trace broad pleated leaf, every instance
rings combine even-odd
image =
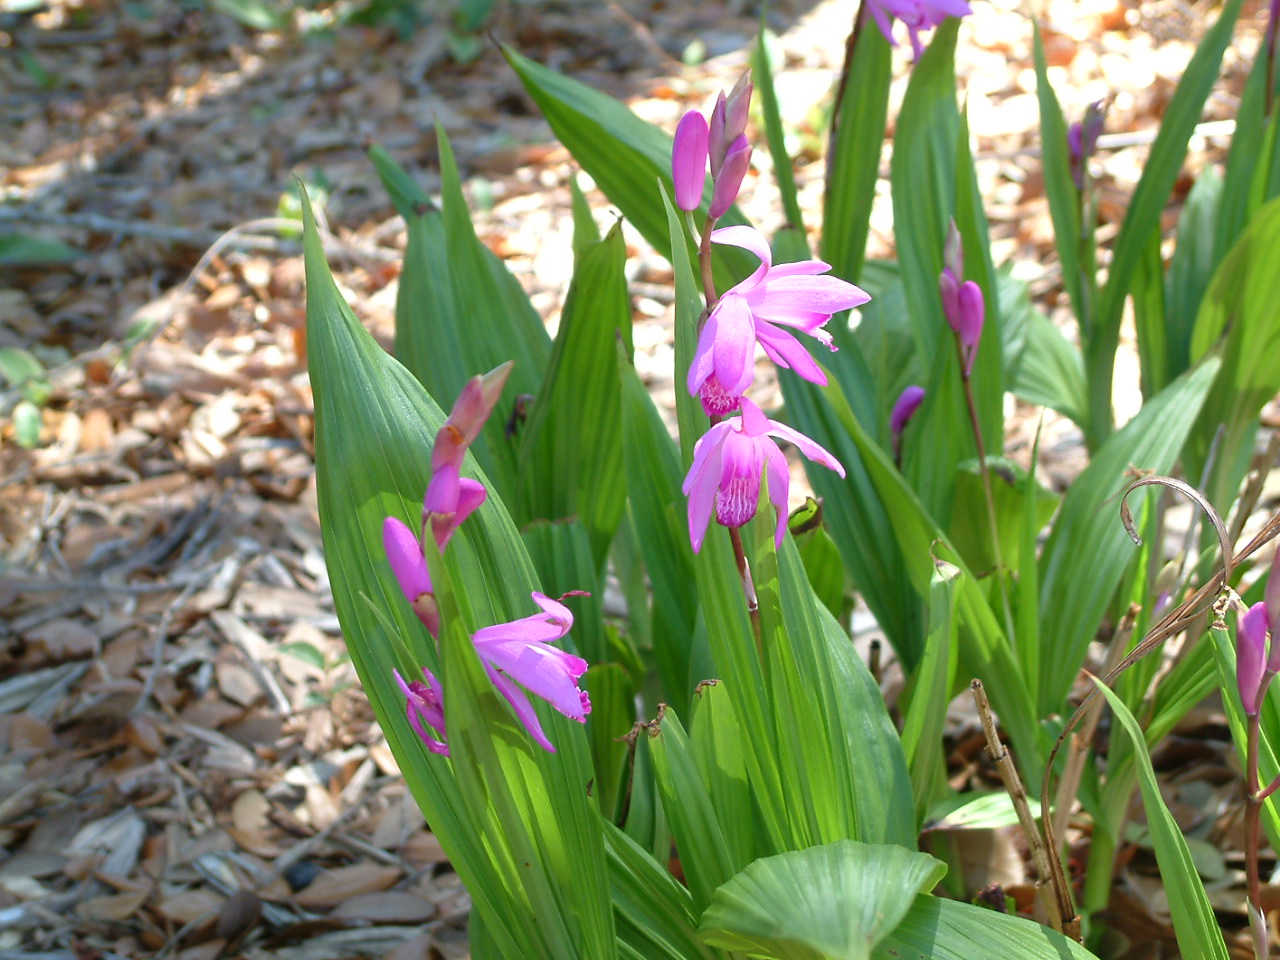
[[[503,408],[510,411],[515,397],[537,391],[550,355],[551,345],[542,321],[519,284],[502,262],[476,238],[448,137],[439,129],[442,205],[438,211],[418,185],[380,147],[371,148],[370,156],[408,229],[408,242],[396,307],[396,355],[432,395],[453,400],[470,377],[488,371],[511,359],[517,361],[504,391]],[[471,448],[500,494],[513,502],[517,474],[515,445],[504,433],[505,419],[494,417]]]
[[[1027,285],[1002,272],[1000,279],[1001,300],[1009,390],[1025,401],[1053,409],[1079,424],[1084,422],[1087,402],[1081,353],[1032,301]]]
[[[919,896],[899,924],[874,951],[871,960],[972,960],[998,957],[1002,960],[1095,960],[1094,955],[1073,940],[1029,920],[998,913],[993,910],[931,896]]]
[[[1105,612],[1135,552],[1119,520],[1118,494],[1131,482],[1133,468],[1164,475],[1173,467],[1221,365],[1216,357],[1208,357],[1144,405],[1136,417],[1102,446],[1086,469],[1069,488],[1042,554],[1040,566],[1041,646],[1046,655],[1040,660],[1040,714],[1058,711],[1076,676]],[[1140,503],[1141,491],[1130,499],[1135,507]]]
[[[714,946],[772,957],[819,957],[834,960],[868,960],[874,949],[906,915],[917,894],[930,891],[946,872],[946,865],[932,857],[899,847],[848,840],[757,860],[718,889],[700,924],[703,939]]]
[[[958,568],[940,564],[931,581],[929,604],[929,629],[924,655],[904,694],[905,702],[902,748],[909,767],[918,820],[924,821],[924,812],[947,793],[945,757],[943,753],[943,736],[951,690],[955,680],[957,637],[955,579],[961,575]]]
[[[606,555],[624,508],[626,485],[623,477],[620,386],[616,370],[618,342],[631,354],[631,316],[624,267],[627,253],[619,222],[601,242],[585,248],[577,260],[550,362],[522,434],[520,453],[520,498],[525,520],[578,517],[587,533],[598,570],[603,571]]]
[[[664,866],[659,864],[624,833],[608,826],[606,835],[610,878],[619,943],[631,950],[636,960],[711,960],[722,955],[697,939],[697,917],[689,890],[678,882]]]
[[[701,775],[687,736],[674,710],[667,708],[648,728],[656,779],[675,842],[677,852],[695,910],[705,909],[714,890],[746,864],[735,861],[707,785]]]

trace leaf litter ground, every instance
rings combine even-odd
[[[403,785],[344,652],[328,589],[315,514],[301,260],[295,236],[275,224],[292,173],[325,188],[328,256],[354,309],[388,345],[404,234],[362,148],[375,139],[432,189],[438,187],[433,122],[445,125],[467,176],[482,239],[509,264],[554,329],[570,270],[569,160],[492,48],[468,65],[454,63],[438,21],[403,42],[388,30],[346,27],[334,36],[254,33],[209,10],[148,0],[127,5],[54,1],[32,13],[0,13],[0,35],[20,56],[0,59],[0,95],[10,134],[0,139],[0,232],[60,239],[86,253],[68,266],[15,266],[0,274],[0,346],[33,349],[51,372],[36,450],[19,449],[9,422],[0,438],[0,957],[465,958],[468,899]],[[491,29],[526,53],[626,100],[640,115],[669,127],[743,70],[758,12],[744,3],[499,5]],[[1098,167],[1104,238],[1113,236],[1158,120],[1210,12],[1204,5],[1052,1],[1048,8],[1047,52],[1069,119],[1102,95],[1113,100]],[[1061,296],[1038,164],[1029,32],[1013,0],[978,1],[962,33],[960,61],[997,262],[1010,261],[1050,310]],[[1156,755],[1172,811],[1190,836],[1226,928],[1242,928],[1241,779],[1220,709],[1208,702],[1187,718]],[[821,194],[822,112],[849,26],[849,3],[772,3],[786,65],[778,73],[806,212],[816,223]],[[638,367],[664,412],[673,409],[670,269],[634,234],[628,234]],[[1114,903],[1115,956],[1173,955],[1167,908],[1140,820],[1123,851]],[[1255,2],[1200,130],[1165,224],[1171,226],[1195,172],[1221,154],[1264,14]],[[998,882],[1022,904],[1030,904],[1025,851],[1010,830],[956,833],[969,890]],[[949,736],[953,785],[995,787],[971,713],[958,700]],[[1042,442],[1042,473],[1061,489],[1083,465],[1079,435],[1068,422],[1048,420]],[[766,229],[780,226],[763,148],[746,211]],[[1039,412],[1019,406],[1006,439],[1010,455],[1028,458]],[[892,255],[888,195],[873,212],[871,256]],[[680,62],[695,38],[708,59],[694,68]],[[1131,348],[1121,357],[1121,384],[1137,381]],[[900,103],[908,65],[900,56],[892,98]],[[889,663],[883,683],[892,703],[901,680]],[[613,220],[606,201],[590,193],[602,224]],[[1138,402],[1127,388],[1116,397],[1122,413]],[[874,632],[857,616],[860,646]]]

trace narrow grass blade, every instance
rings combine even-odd
[[[1118,695],[1100,681],[1095,679],[1098,688],[1106,698],[1120,727],[1126,732],[1134,747],[1139,783],[1163,886],[1169,901],[1169,907],[1179,947],[1183,955],[1212,960],[1227,960],[1228,955],[1220,929],[1182,832],[1164,802],[1141,728]]]

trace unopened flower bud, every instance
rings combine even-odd
[[[1237,622],[1237,684],[1245,714],[1256,717],[1268,677],[1266,673],[1266,654],[1267,628],[1265,603],[1256,603]]]
[[[672,168],[676,202],[679,208],[686,211],[696,210],[701,205],[708,155],[708,124],[699,112],[691,110],[684,115],[678,125],[674,138],[672,158]]]
[[[709,212],[711,218],[716,219],[723,215],[735,202],[750,162],[751,147],[744,135],[740,135],[729,147],[720,171],[716,178],[712,202]]]

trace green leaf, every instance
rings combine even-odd
[[[1220,930],[1182,831],[1165,805],[1141,729],[1121,698],[1095,677],[1095,683],[1110,705],[1114,715],[1134,746],[1138,778],[1162,884],[1169,901],[1169,909],[1179,947],[1184,956],[1227,959],[1228,955]]]
[[[29,401],[23,400],[15,405],[10,415],[13,424],[15,439],[18,445],[24,449],[33,449],[39,445],[43,422],[40,408]]]
[[[393,200],[408,225],[409,239],[396,307],[396,354],[428,390],[444,404],[451,404],[468,379],[512,359],[516,362],[503,393],[502,409],[511,411],[516,397],[537,392],[549,362],[551,344],[541,320],[517,281],[498,258],[477,239],[461,188],[461,181],[447,135],[438,128],[442,184],[442,209],[437,211],[420,187],[379,147],[370,148],[370,156]],[[471,449],[503,498],[516,502],[518,439],[506,436],[506,417],[493,416]]]
[[[0,233],[0,266],[27,266],[70,262],[85,255],[84,252],[70,246],[54,238],[20,233]]]
[[[1080,250],[1083,241],[1080,194],[1071,175],[1067,125],[1060,104],[1050,83],[1039,22],[1033,18],[1034,60],[1036,75],[1036,88],[1040,117],[1040,143],[1044,184],[1054,228],[1055,246],[1062,269],[1063,284],[1070,296],[1072,307],[1086,340],[1092,328],[1086,292],[1091,292],[1095,284],[1094,278],[1083,274]]]
[[[660,254],[670,258],[672,241],[654,184],[660,183],[667,193],[673,192],[671,173],[672,137],[638,117],[622,103],[604,93],[519,55],[513,48],[503,45],[502,52],[556,135],[598,187]],[[723,289],[755,268],[755,257],[737,249],[717,244],[714,251],[717,287]],[[717,222],[722,226],[747,222],[734,206]],[[704,189],[702,211],[709,206],[712,194],[709,178]],[[683,230],[675,235],[684,238]]]
[[[695,685],[690,666],[694,659],[693,642],[699,604],[693,570],[693,556],[687,530],[681,484],[680,456],[654,403],[631,364],[619,356],[618,365],[622,381],[622,431],[627,440],[622,450],[627,490],[638,541],[651,582],[653,594],[653,654],[667,701],[685,707]]]
[[[591,596],[574,599],[576,615],[573,641],[578,653],[590,663],[600,663],[610,658],[603,620],[603,577],[592,556],[588,536],[581,522],[575,518],[556,522],[536,521],[523,529],[521,535],[545,593],[550,596],[559,596],[571,591],[587,591]]]
[[[757,860],[718,889],[700,924],[702,939],[714,946],[758,956],[830,958],[834,960],[869,960],[873,951],[905,916],[917,894],[931,890],[947,871],[944,864],[930,856],[899,847],[846,840]]]
[[[281,652],[292,656],[317,670],[322,671],[326,668],[325,656],[313,645],[304,641],[298,641],[285,644],[280,648]]]
[[[213,8],[231,17],[249,28],[264,31],[284,30],[288,25],[289,19],[278,5],[264,0],[210,0]]]
[[[846,609],[845,586],[845,574],[838,547],[822,525],[822,505],[812,498],[807,498],[806,503],[789,516],[788,528],[794,538],[811,586],[817,598],[836,619],[843,618]]]
[[[635,683],[623,665],[616,663],[596,663],[591,666],[583,677],[581,685],[588,692],[592,707],[587,724],[595,774],[595,779],[592,791],[601,810],[612,812],[617,808],[624,785],[628,754],[623,738],[631,731],[635,718]]]
[[[968,794],[953,796],[929,809],[923,830],[987,830],[1016,825],[1020,822],[1011,798],[1006,791],[983,794]],[[1038,817],[1039,808],[1036,804],[1033,808]]]
[[[1095,956],[1077,943],[1054,931],[1028,920],[964,903],[927,896],[919,896],[903,919],[874,952],[871,960],[985,960],[996,957],[1006,960],[1090,960]]]
[[[707,786],[700,773],[685,732],[673,710],[667,707],[648,728],[656,778],[665,811],[670,823],[681,865],[696,910],[702,910],[710,900],[712,892],[744,865],[735,861]]]
[[[1256,208],[1252,194],[1258,166],[1266,147],[1265,138],[1270,136],[1269,126],[1274,123],[1274,117],[1269,121],[1266,114],[1267,101],[1266,90],[1272,63],[1268,57],[1257,56],[1250,72],[1236,115],[1236,125],[1231,138],[1215,232],[1215,263],[1224,258],[1249,221]]]
[[[1153,231],[1144,251],[1136,264],[1130,290],[1133,303],[1134,321],[1139,353],[1141,388],[1144,399],[1158,393],[1171,379],[1167,372],[1171,366],[1169,334],[1166,312],[1164,272],[1161,249],[1162,239],[1159,231]]]
[[[1142,407],[1137,416],[1104,444],[1067,492],[1040,561],[1041,650],[1039,715],[1058,711],[1071,687],[1104,614],[1134,556],[1118,516],[1118,494],[1131,482],[1133,468],[1164,475],[1173,467],[1220,368],[1217,357],[1207,357]],[[1133,498],[1136,507],[1140,494]]]
[[[778,45],[778,37],[766,28],[763,15],[751,58],[752,79],[760,99],[766,138],[780,195],[787,226],[804,234],[804,222],[798,199],[792,160],[786,149],[781,112],[770,63],[769,49]]]
[[[713,679],[699,684],[695,693],[690,746],[698,769],[705,784],[723,834],[730,861],[737,869],[752,861],[756,853],[755,821],[752,793],[748,781],[745,751],[748,735],[739,723],[730,696],[724,684]]]
[[[833,115],[826,163],[821,257],[832,265],[832,274],[851,281],[858,279],[862,271],[875,187],[879,175],[886,123],[891,72],[891,50],[885,37],[864,18],[857,18]]]
[[[718,954],[697,940],[697,918],[688,889],[676,881],[669,871],[650,856],[628,836],[611,826],[606,833],[608,847],[609,871],[619,941],[631,949],[636,960],[711,960]]]
[[[909,767],[918,818],[947,792],[946,765],[943,750],[943,736],[951,690],[955,680],[957,642],[955,609],[956,601],[955,580],[961,575],[959,569],[950,565],[940,564],[931,581],[929,605],[929,631],[923,658],[904,693],[905,701],[902,747]]]
[[[381,526],[386,515],[417,520],[430,463],[431,440],[445,416],[411,374],[383,352],[355,317],[330,275],[308,203],[303,206],[307,282],[308,362],[315,399],[317,493],[324,545],[336,610],[352,660],[408,785],[485,919],[489,933],[505,958],[612,957],[615,943],[601,832],[582,828],[599,817],[586,788],[593,775],[584,729],[543,704],[538,714],[559,752],[552,755],[533,745],[493,689],[468,643],[463,622],[453,622],[443,669],[450,741],[460,745],[451,759],[428,753],[409,725],[393,669],[413,677],[422,664],[439,670],[435,645],[407,606],[382,553]],[[526,552],[499,496],[491,490],[488,499],[455,534],[437,579],[437,592],[471,625],[505,622],[530,613],[529,592],[537,587]],[[486,482],[469,456],[463,472]]]
[[[1215,256],[1214,240],[1217,215],[1224,191],[1223,180],[1214,165],[1206,165],[1190,191],[1178,223],[1177,242],[1170,266],[1167,283],[1167,335],[1169,346],[1169,378],[1177,376],[1190,365],[1193,333],[1200,306],[1219,258]]]
[[[1086,343],[1086,369],[1090,393],[1090,423],[1085,432],[1091,448],[1096,449],[1111,431],[1111,397],[1114,362],[1123,308],[1135,271],[1153,232],[1159,229],[1160,218],[1181,169],[1187,145],[1218,74],[1223,53],[1230,40],[1243,0],[1227,0],[1216,22],[1201,39],[1162,118],[1161,125],[1113,248],[1107,283],[1101,294],[1096,327]]]
[[[987,457],[987,464],[1003,560],[1008,571],[1021,567],[1022,533],[1024,511],[1032,511],[1037,530],[1042,529],[1054,514],[1059,498],[1031,481],[1027,473],[1016,463],[1001,457]],[[972,570],[993,571],[996,565],[984,488],[978,462],[974,460],[961,464],[955,487],[955,504],[951,512],[951,540]]]
[[[627,253],[619,221],[604,239],[578,257],[547,373],[522,435],[520,489],[525,520],[578,517],[586,530],[598,570],[603,571],[608,548],[622,516],[626,490],[622,459],[623,437],[618,428],[621,414],[620,386],[617,371],[617,344],[620,340],[628,356],[631,351],[631,315],[624,267]]]
[[[1224,429],[1206,492],[1213,504],[1224,513],[1234,499],[1252,456],[1258,415],[1263,405],[1280,389],[1280,326],[1275,323],[1275,307],[1280,301],[1280,271],[1273,269],[1280,254],[1280,198],[1264,205],[1216,271],[1202,302],[1191,343],[1191,359],[1197,360],[1223,341],[1222,373],[1208,396],[1191,442],[1188,475],[1199,477],[1219,427]]]
[[[897,122],[891,166],[891,179],[897,252],[918,353],[929,367],[938,348],[950,349],[950,333],[941,306],[937,283],[943,267],[943,248],[949,224],[955,212],[956,168],[960,117],[956,104],[954,53],[959,20],[948,18],[938,29],[926,52],[916,61]]]
[[[1000,275],[1000,297],[1005,325],[1004,346],[1010,391],[1027,402],[1048,407],[1080,424],[1084,423],[1087,404],[1083,363],[1079,351],[1065,336],[1033,303],[1027,285],[1003,270]]]

